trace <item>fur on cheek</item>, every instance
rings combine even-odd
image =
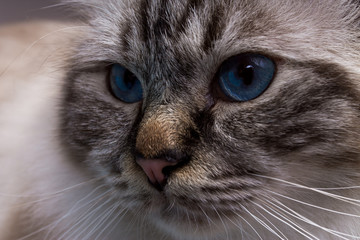
[[[102,1],[66,0],[65,4],[76,8],[81,18],[81,33],[69,47],[62,38],[55,38],[45,44],[34,44],[35,51],[25,63],[20,57],[0,76],[0,82],[6,86],[0,95],[11,98],[0,105],[0,204],[4,210],[0,217],[0,239],[150,239],[186,240],[293,239],[354,239],[360,236],[359,208],[360,156],[360,83],[359,3],[350,0],[306,1],[257,0],[227,1],[106,0]],[[264,93],[249,101],[239,102],[226,96],[219,84],[218,73],[225,61],[233,56],[252,53],[265,56],[276,63],[275,77]],[[134,103],[124,103],[110,92],[109,75],[114,64],[121,66],[139,79],[144,94],[142,99]],[[51,56],[55,49],[46,50],[48,46],[69,48],[71,53],[60,75],[41,55]],[[39,24],[24,25],[22,30],[15,28],[11,31],[24,33],[42,29]],[[151,173],[164,177],[161,187],[151,182]],[[152,162],[147,170],[140,165],[139,159]],[[38,35],[39,43],[46,40],[46,31]],[[46,72],[34,71],[38,66],[46,68]],[[27,49],[21,45],[13,48]]]

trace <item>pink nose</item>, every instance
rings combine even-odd
[[[178,164],[178,162],[174,161],[169,161],[165,159],[150,159],[138,158],[136,161],[141,167],[147,176],[149,180],[156,188],[161,189],[166,185],[167,177],[164,173],[163,171],[165,167],[174,166]]]

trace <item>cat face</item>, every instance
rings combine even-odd
[[[87,7],[89,28],[70,62],[64,92],[62,115],[62,135],[66,147],[93,172],[103,177],[113,191],[113,197],[133,211],[143,213],[169,232],[190,235],[223,233],[230,224],[240,232],[239,224],[250,225],[256,211],[268,216],[266,201],[284,201],[294,205],[288,198],[307,199],[310,204],[318,205],[323,197],[305,187],[317,188],[347,186],[356,182],[360,159],[359,128],[360,121],[359,97],[359,61],[357,31],[351,6],[341,2],[304,1],[300,2],[262,1],[145,1],[106,1],[90,3],[79,3],[83,10]],[[264,57],[274,64],[274,74],[265,90],[253,99],[242,101],[230,97],[221,85],[221,70],[228,59],[250,55]],[[111,86],[111,75],[115,65],[129,71],[141,84],[142,97],[138,100],[127,102],[117,97]],[[153,181],[139,159],[152,162],[159,159],[167,164],[161,171],[165,179],[160,185]],[[293,209],[302,209],[308,206],[297,204]],[[195,225],[197,230],[187,231]]]

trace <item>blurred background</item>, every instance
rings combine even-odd
[[[56,19],[54,20],[63,19],[70,19],[71,14],[62,7],[58,7],[54,6],[60,1],[58,0],[0,0],[0,24],[10,23],[11,22],[24,21],[28,21],[38,19]]]

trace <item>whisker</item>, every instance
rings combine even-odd
[[[137,220],[140,218],[141,220],[141,218],[145,218],[147,216],[143,214],[145,213],[143,212],[145,212],[143,208],[138,208],[136,212],[133,212],[133,216],[134,216],[136,217],[132,217],[131,221],[129,221],[128,220],[127,225],[125,229],[129,229],[128,228],[135,225]],[[130,203],[126,205],[126,214],[129,210],[129,206],[131,206],[131,203]],[[123,217],[126,215],[121,216]]]
[[[0,74],[0,80],[4,75],[15,62],[19,60],[18,59],[25,55],[28,51],[41,41],[46,38],[53,35],[53,34],[69,30],[80,28],[89,28],[89,26],[84,25],[82,26],[76,26],[66,27],[59,29],[53,31],[44,35],[33,42],[24,50],[13,59],[5,68]]]
[[[226,235],[226,239],[229,240],[229,234],[228,229],[226,225],[218,211],[212,203],[211,206],[212,208],[218,216],[224,227],[224,228]]]
[[[84,238],[84,239],[88,239],[92,238],[91,235],[92,237],[97,230],[105,224],[108,226],[106,223],[111,216],[112,216],[115,211],[115,210],[119,208],[119,204],[114,203],[107,210],[103,212],[103,216],[92,228],[92,230],[90,230]],[[105,228],[103,228],[101,232],[97,234],[96,239],[99,237],[97,236],[101,236],[101,233],[107,229]]]
[[[108,10],[104,8],[102,8],[96,5],[82,2],[80,5],[82,6],[86,6],[96,9],[103,11],[104,13],[108,12]],[[78,1],[68,0],[63,3],[59,3],[59,5],[64,4],[62,5],[67,6],[72,3],[79,4]]]
[[[283,238],[275,231],[263,221],[259,218],[250,212],[248,209],[244,208],[244,209],[248,214],[265,228],[272,233],[278,237],[278,238],[283,239],[285,238]]]
[[[34,198],[43,196],[47,196],[46,197],[39,199],[31,201],[28,201],[17,204],[11,205],[13,206],[8,207],[8,209],[16,209],[35,204],[47,201],[54,198],[59,197],[63,193],[70,191],[87,184],[97,181],[101,180],[103,177],[99,178],[96,178],[89,181],[83,182],[75,185],[71,187],[66,188],[54,193],[46,194],[20,195],[10,194],[6,194],[5,193],[6,197],[13,198]],[[5,210],[0,210],[0,214],[3,211]],[[4,196],[2,195],[0,195],[0,196]]]
[[[97,196],[86,203],[76,208],[76,206],[80,204],[80,202],[78,202],[64,215],[59,219],[56,222],[56,223],[48,233],[49,234],[56,226],[57,225],[66,218],[71,215],[86,207],[87,207],[87,210],[78,217],[77,217],[75,221],[77,223],[73,223],[70,228],[68,228],[71,223],[66,224],[67,229],[65,233],[61,235],[62,236],[57,239],[60,239],[73,229],[85,218],[89,211],[101,201],[104,197],[110,193],[110,191],[107,191]],[[90,197],[92,194],[88,196]],[[95,191],[92,192],[96,192],[96,189]],[[80,200],[83,201],[83,200],[84,199]]]
[[[260,235],[256,230],[245,218],[235,211],[233,213],[236,215],[246,223],[255,233],[259,238],[261,240],[263,240],[261,236]],[[246,208],[245,206],[241,205],[241,208],[245,210]]]
[[[347,190],[356,189],[360,189],[360,186],[348,186],[350,187],[346,187],[330,188],[315,188],[313,189],[322,190],[330,190],[328,191],[333,190]]]
[[[140,239],[146,239],[146,228],[148,225],[148,223],[146,221],[146,216],[142,215],[143,216],[139,216],[138,218],[140,222],[141,229],[140,230]],[[140,210],[139,211],[140,213]]]
[[[306,223],[321,229],[333,235],[343,239],[348,239],[344,237],[349,237],[357,239],[360,239],[360,237],[348,234],[334,230],[327,228],[316,223],[300,214],[287,206],[279,201],[275,199],[273,199],[278,205],[268,200],[266,200],[267,202],[280,210],[288,214],[293,217],[298,219]],[[281,205],[282,207],[278,206]]]
[[[116,226],[120,223],[124,216],[128,213],[129,209],[127,207],[123,207],[125,208],[117,214],[107,225],[96,237],[95,240],[99,239],[105,230],[112,224],[113,224],[113,225],[105,236],[104,235],[102,239],[109,239],[106,237],[111,234]],[[114,222],[114,221],[116,221],[115,225]],[[119,205],[118,208],[120,205],[119,203]],[[122,217],[119,217],[120,216]]]
[[[96,219],[90,218],[93,216],[103,207],[107,204],[112,201],[112,198],[107,199],[106,201],[102,201],[105,197],[111,195],[112,191],[114,190],[109,190],[100,197],[101,198],[97,197],[97,202],[90,207],[89,207],[85,213],[83,213],[81,217],[79,217],[75,224],[58,238],[58,239],[62,239],[63,237],[67,237],[64,239],[78,239],[78,237],[82,234],[95,222],[96,222],[99,217],[94,218]],[[85,228],[82,227],[87,223],[86,219],[87,220],[91,219],[93,220],[88,224],[87,224]],[[74,228],[76,230],[69,235],[66,235],[71,232]],[[70,237],[75,234],[76,234],[76,237]],[[99,203],[101,204],[97,206],[98,202]]]
[[[236,223],[230,218],[226,215],[224,215],[233,225],[237,227],[237,229],[239,229],[241,233],[242,237],[241,239],[244,239],[243,234],[244,231],[242,226],[241,223],[239,224],[240,223]]]
[[[272,208],[268,206],[269,210],[259,204],[255,202],[254,203],[254,204],[271,216],[290,227],[291,228],[302,235],[308,239],[315,239],[320,240],[320,239],[308,232],[300,226],[293,222],[282,214]]]
[[[329,193],[325,191],[320,190],[320,188],[313,188],[309,187],[299,184],[276,178],[273,177],[263,176],[264,175],[250,174],[256,176],[273,180],[288,184],[288,185],[293,186],[304,189],[316,192],[323,195],[331,197],[338,200],[352,204],[356,206],[360,206],[360,200],[356,199],[354,199],[335,194]],[[349,189],[354,188],[358,188],[355,186],[351,187],[349,187]],[[344,188],[339,188],[342,189],[346,189]],[[337,188],[332,188],[335,189]]]
[[[41,10],[45,10],[53,8],[62,7],[66,6],[65,5],[64,3],[57,3],[55,4],[54,4],[42,7],[38,8]]]
[[[107,176],[101,176],[103,177],[94,178],[90,180],[79,183],[71,186],[72,187],[67,187],[61,190],[55,192],[44,194],[10,194],[0,193],[1,198],[2,197],[15,198],[20,198],[39,197],[46,197],[60,194],[74,189],[90,183],[104,179]]]
[[[56,221],[54,222],[53,222],[44,226],[37,230],[29,234],[18,239],[19,240],[24,240],[30,237],[31,237],[36,234],[46,230],[47,229],[55,224],[55,226],[58,222]],[[90,196],[91,196],[92,192],[93,193],[95,192],[93,190],[91,193],[86,196],[78,201],[72,208],[73,209],[77,204],[77,203],[82,201]],[[100,186],[97,189],[105,186],[105,184]],[[67,214],[72,210],[70,209],[68,213]]]
[[[257,210],[255,210],[258,214],[266,220],[279,234],[281,234],[284,239],[288,240],[288,239],[283,232],[280,231],[270,220]]]
[[[326,208],[318,206],[302,201],[292,198],[270,190],[265,190],[273,194],[289,200],[314,208],[319,209],[324,211],[333,213],[350,217],[359,218],[360,218],[360,215],[358,215],[347,213],[342,212]]]
[[[312,188],[308,187],[298,184],[290,182],[280,179],[264,176],[260,175],[256,175],[256,176],[260,176],[265,178],[269,178],[275,180],[286,183],[286,184],[290,185],[315,192],[332,198],[355,206],[360,207],[360,200],[355,199],[346,197],[339,195],[330,193],[320,190],[316,188]],[[349,187],[349,189],[357,188],[354,185],[353,187]],[[340,188],[341,190],[346,189],[344,188]],[[336,189],[337,188],[332,188],[334,189]],[[332,189],[331,188],[327,188],[330,189]]]
[[[203,208],[199,205],[200,210],[202,211],[208,222],[209,226],[211,226],[211,223],[215,225],[217,224],[208,216]]]
[[[242,219],[244,221],[251,227],[259,238],[261,239],[261,237],[260,235],[247,220],[238,214],[239,209],[234,207],[235,206],[231,206],[232,212],[234,214],[241,218],[241,220],[237,218],[237,221],[240,221],[240,225],[237,223],[236,223],[231,219],[225,215],[225,217],[239,229],[242,237],[241,239],[247,239],[251,237],[244,237],[244,234],[248,236],[251,236],[251,234],[246,231],[245,230],[242,223],[241,222]],[[242,205],[240,205],[240,208],[244,210],[249,213],[251,213]]]
[[[86,203],[76,208],[76,206],[80,204],[84,199],[83,199],[79,201],[64,215],[59,219],[58,219],[56,224],[58,224],[67,217],[74,213],[75,213],[81,209],[86,207],[89,206],[86,211],[79,216],[76,220],[76,223],[72,224],[73,225],[69,228],[68,228],[66,232],[61,235],[62,236],[57,239],[63,238],[62,237],[73,229],[81,222],[80,219],[84,219],[85,217],[91,209],[95,206],[107,195],[112,191],[109,190],[97,196]],[[85,199],[89,197],[99,189],[94,189]],[[65,226],[68,227],[70,223],[69,223]],[[101,186],[105,186],[105,183],[104,185]],[[53,227],[54,228],[56,225]]]
[[[199,232],[199,223],[198,225],[197,221],[195,221],[195,230],[193,231],[198,232]],[[196,219],[195,213],[193,212],[191,212],[193,219]]]
[[[167,207],[165,211],[168,211],[169,212],[174,208],[175,204],[175,200],[174,199],[168,207]]]

